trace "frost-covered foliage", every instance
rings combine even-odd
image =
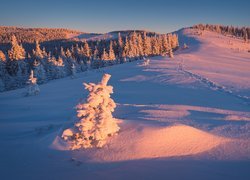
[[[11,50],[8,51],[8,55],[10,60],[20,60],[25,59],[25,51],[23,47],[21,46],[23,45],[19,45],[17,41],[15,36],[12,36],[11,43]]]
[[[27,83],[28,85],[27,90],[27,94],[25,95],[30,96],[39,94],[40,90],[37,84],[37,78],[35,78],[33,74],[33,70],[32,70],[28,81]]]
[[[105,145],[107,141],[108,137],[115,135],[119,130],[119,126],[117,125],[117,121],[112,115],[116,106],[115,102],[111,99],[110,94],[113,93],[113,87],[107,84],[111,76],[111,75],[105,73],[100,83],[96,84],[92,83],[84,83],[85,89],[89,90],[89,94],[86,101],[82,102],[77,105],[77,115],[78,121],[75,123],[73,128],[67,129],[63,132],[62,137],[64,140],[69,141],[71,145],[71,149],[87,148],[96,147],[101,147]]]
[[[33,64],[34,74],[37,79],[38,83],[43,83],[47,81],[47,79],[46,72],[42,63],[41,63],[37,60],[35,60]]]
[[[71,78],[75,78],[76,76],[76,67],[73,63],[71,67]]]
[[[173,51],[170,47],[169,53],[169,57],[172,58],[174,57]]]
[[[145,58],[144,57],[142,65],[144,66],[148,66],[150,62],[150,60]]]
[[[187,44],[185,42],[183,45],[183,49],[188,49],[189,48]]]

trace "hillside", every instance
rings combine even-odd
[[[41,92],[38,96],[24,97],[25,89],[19,89],[0,93],[0,137],[1,143],[0,154],[1,162],[0,179],[76,179],[206,179],[237,179],[246,180],[250,178],[249,172],[250,160],[250,109],[249,105],[250,89],[250,61],[249,44],[239,39],[224,36],[214,32],[203,31],[201,36],[197,30],[191,29],[183,29],[178,32],[181,47],[186,43],[188,48],[180,48],[175,53],[173,59],[165,56],[150,57],[150,62],[148,66],[143,65],[143,60],[112,66],[106,67],[77,74],[77,78],[73,79],[68,77],[40,85]],[[80,99],[86,98],[88,92],[82,87],[82,82],[99,82],[104,72],[112,75],[109,83],[115,88],[112,97],[118,105],[113,116],[118,119],[121,129],[118,135],[111,138],[105,148],[73,151],[68,150],[68,146],[60,137],[63,130],[72,124],[75,117],[75,107]]]
[[[82,34],[88,34],[79,31],[67,29],[59,28],[26,28],[16,27],[0,26],[0,42],[3,43],[10,43],[12,34],[13,35],[15,35],[18,41],[22,43],[34,43],[35,39],[42,42],[46,41],[59,40],[68,39],[75,36]]]

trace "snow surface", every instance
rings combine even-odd
[[[163,57],[151,57],[149,65],[143,67],[143,61],[139,61],[105,68],[100,71],[90,71],[76,75],[77,77],[73,79],[69,77],[56,80],[40,86],[40,94],[36,96],[25,97],[25,89],[21,89],[0,93],[0,179],[120,179],[246,179],[250,179],[250,113],[249,96],[250,60],[249,45],[240,40],[205,31],[202,36],[195,35],[195,30],[186,29],[179,32],[180,43],[186,43],[189,48],[178,50],[173,58]],[[117,107],[113,117],[119,119],[120,133],[116,136],[112,137],[102,149],[98,148],[74,151],[68,150],[67,144],[60,137],[64,129],[71,126],[76,115],[74,107],[78,103],[80,98],[85,99],[88,92],[83,90],[82,83],[99,82],[104,72],[113,75],[109,83],[114,87],[113,99],[117,102]]]

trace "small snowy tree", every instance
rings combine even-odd
[[[72,64],[71,67],[71,78],[75,78],[76,76],[76,68],[75,64]]]
[[[27,83],[28,85],[27,90],[27,94],[25,95],[30,96],[39,94],[40,90],[37,84],[37,80],[34,76],[33,74],[33,70],[31,70],[31,73]]]
[[[188,49],[189,48],[187,44],[185,43],[184,42],[183,49]]]
[[[172,58],[174,57],[173,51],[171,47],[169,50],[169,57]]]
[[[144,57],[142,65],[144,66],[148,66],[150,62],[150,60],[145,58]]]
[[[116,119],[112,117],[112,113],[116,106],[115,102],[110,98],[110,94],[113,93],[113,87],[107,85],[111,75],[105,73],[101,82],[97,84],[91,83],[84,83],[85,88],[90,92],[86,101],[81,103],[77,105],[77,115],[78,121],[74,124],[74,128],[67,129],[63,132],[62,137],[65,140],[71,142],[71,149],[87,148],[96,147],[101,147],[106,144],[108,137],[116,134],[120,130],[117,124]]]

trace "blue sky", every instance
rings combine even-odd
[[[205,23],[220,24],[240,26],[250,26],[250,12],[249,14],[250,1],[246,0],[198,0],[170,0],[172,1],[166,0],[70,0],[66,1],[38,0],[5,0],[1,2],[0,19],[0,26],[43,27],[54,27],[75,29],[87,32],[106,32],[115,30],[138,29],[145,29],[162,33],[169,32],[198,23]]]

